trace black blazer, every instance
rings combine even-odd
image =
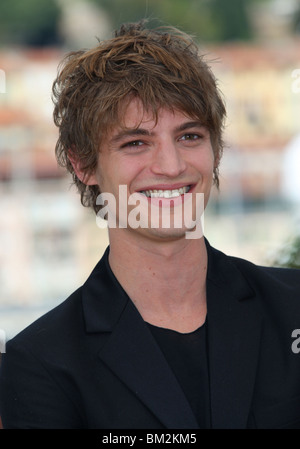
[[[115,278],[108,265],[108,249],[84,285],[72,294],[67,300],[31,325],[8,343],[2,360],[0,392],[3,428],[26,428],[179,429],[196,429],[197,422],[183,393],[151,333],[133,304]],[[213,428],[300,428],[300,352],[294,351],[298,344],[292,336],[293,331],[300,328],[300,271],[258,267],[244,260],[227,256],[207,244],[209,265],[207,283],[211,420]]]

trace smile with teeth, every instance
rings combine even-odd
[[[141,191],[140,193],[144,194],[146,197],[153,198],[173,198],[178,197],[186,193],[190,190],[191,186],[184,186],[182,187],[177,189],[167,190],[157,189]]]

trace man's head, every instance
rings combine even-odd
[[[214,181],[218,187],[218,167],[223,148],[222,136],[225,114],[225,108],[213,74],[190,37],[173,28],[152,30],[144,28],[143,23],[123,25],[116,33],[114,38],[101,42],[92,50],[72,52],[64,60],[59,74],[53,85],[54,115],[55,124],[59,127],[59,137],[56,147],[56,153],[59,163],[71,173],[81,195],[82,204],[93,208],[97,212],[96,199],[100,192],[98,185],[88,185],[84,182],[96,169],[102,141],[115,126],[121,124],[128,105],[136,97],[141,101],[145,111],[152,111],[154,119],[162,107],[180,111],[195,119],[200,120],[210,133],[215,158]],[[79,178],[74,169],[74,160],[84,175]]]

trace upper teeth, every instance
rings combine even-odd
[[[166,190],[155,190],[157,189],[143,191],[140,193],[142,193],[148,197],[152,197],[171,198],[177,197],[188,192],[190,190],[190,186],[185,186],[178,189]]]

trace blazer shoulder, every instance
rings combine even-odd
[[[42,346],[46,344],[50,341],[60,341],[63,335],[69,335],[82,319],[82,307],[81,303],[82,291],[82,286],[72,293],[69,297],[37,319],[32,323],[22,330],[8,342],[8,346],[13,343],[29,345],[31,347],[35,345]]]
[[[248,279],[253,280],[257,279],[268,280],[272,282],[281,282],[288,283],[292,282],[300,288],[300,269],[285,268],[259,265],[252,262],[246,259],[226,254],[208,245],[209,255],[209,259],[211,259],[211,264],[214,270],[220,271],[225,274],[234,273],[236,269]]]
[[[270,292],[274,292],[275,296],[286,295],[295,298],[300,302],[300,270],[287,268],[273,267],[258,265],[248,260],[234,256],[228,255],[209,246],[209,266],[210,264],[209,276],[215,279],[219,279],[224,285],[231,282],[233,278],[237,281],[247,284],[254,292],[269,296]]]
[[[276,267],[259,265],[258,265],[251,262],[247,260],[235,257],[229,256],[232,262],[250,279],[256,280],[262,282],[270,283],[290,287],[294,286],[300,292],[300,269]]]
[[[253,291],[255,292],[255,295],[264,306],[268,308],[278,307],[284,314],[294,314],[299,317],[300,309],[300,270],[294,269],[276,267],[260,266],[243,259],[235,257],[229,257],[230,261],[237,268]]]

